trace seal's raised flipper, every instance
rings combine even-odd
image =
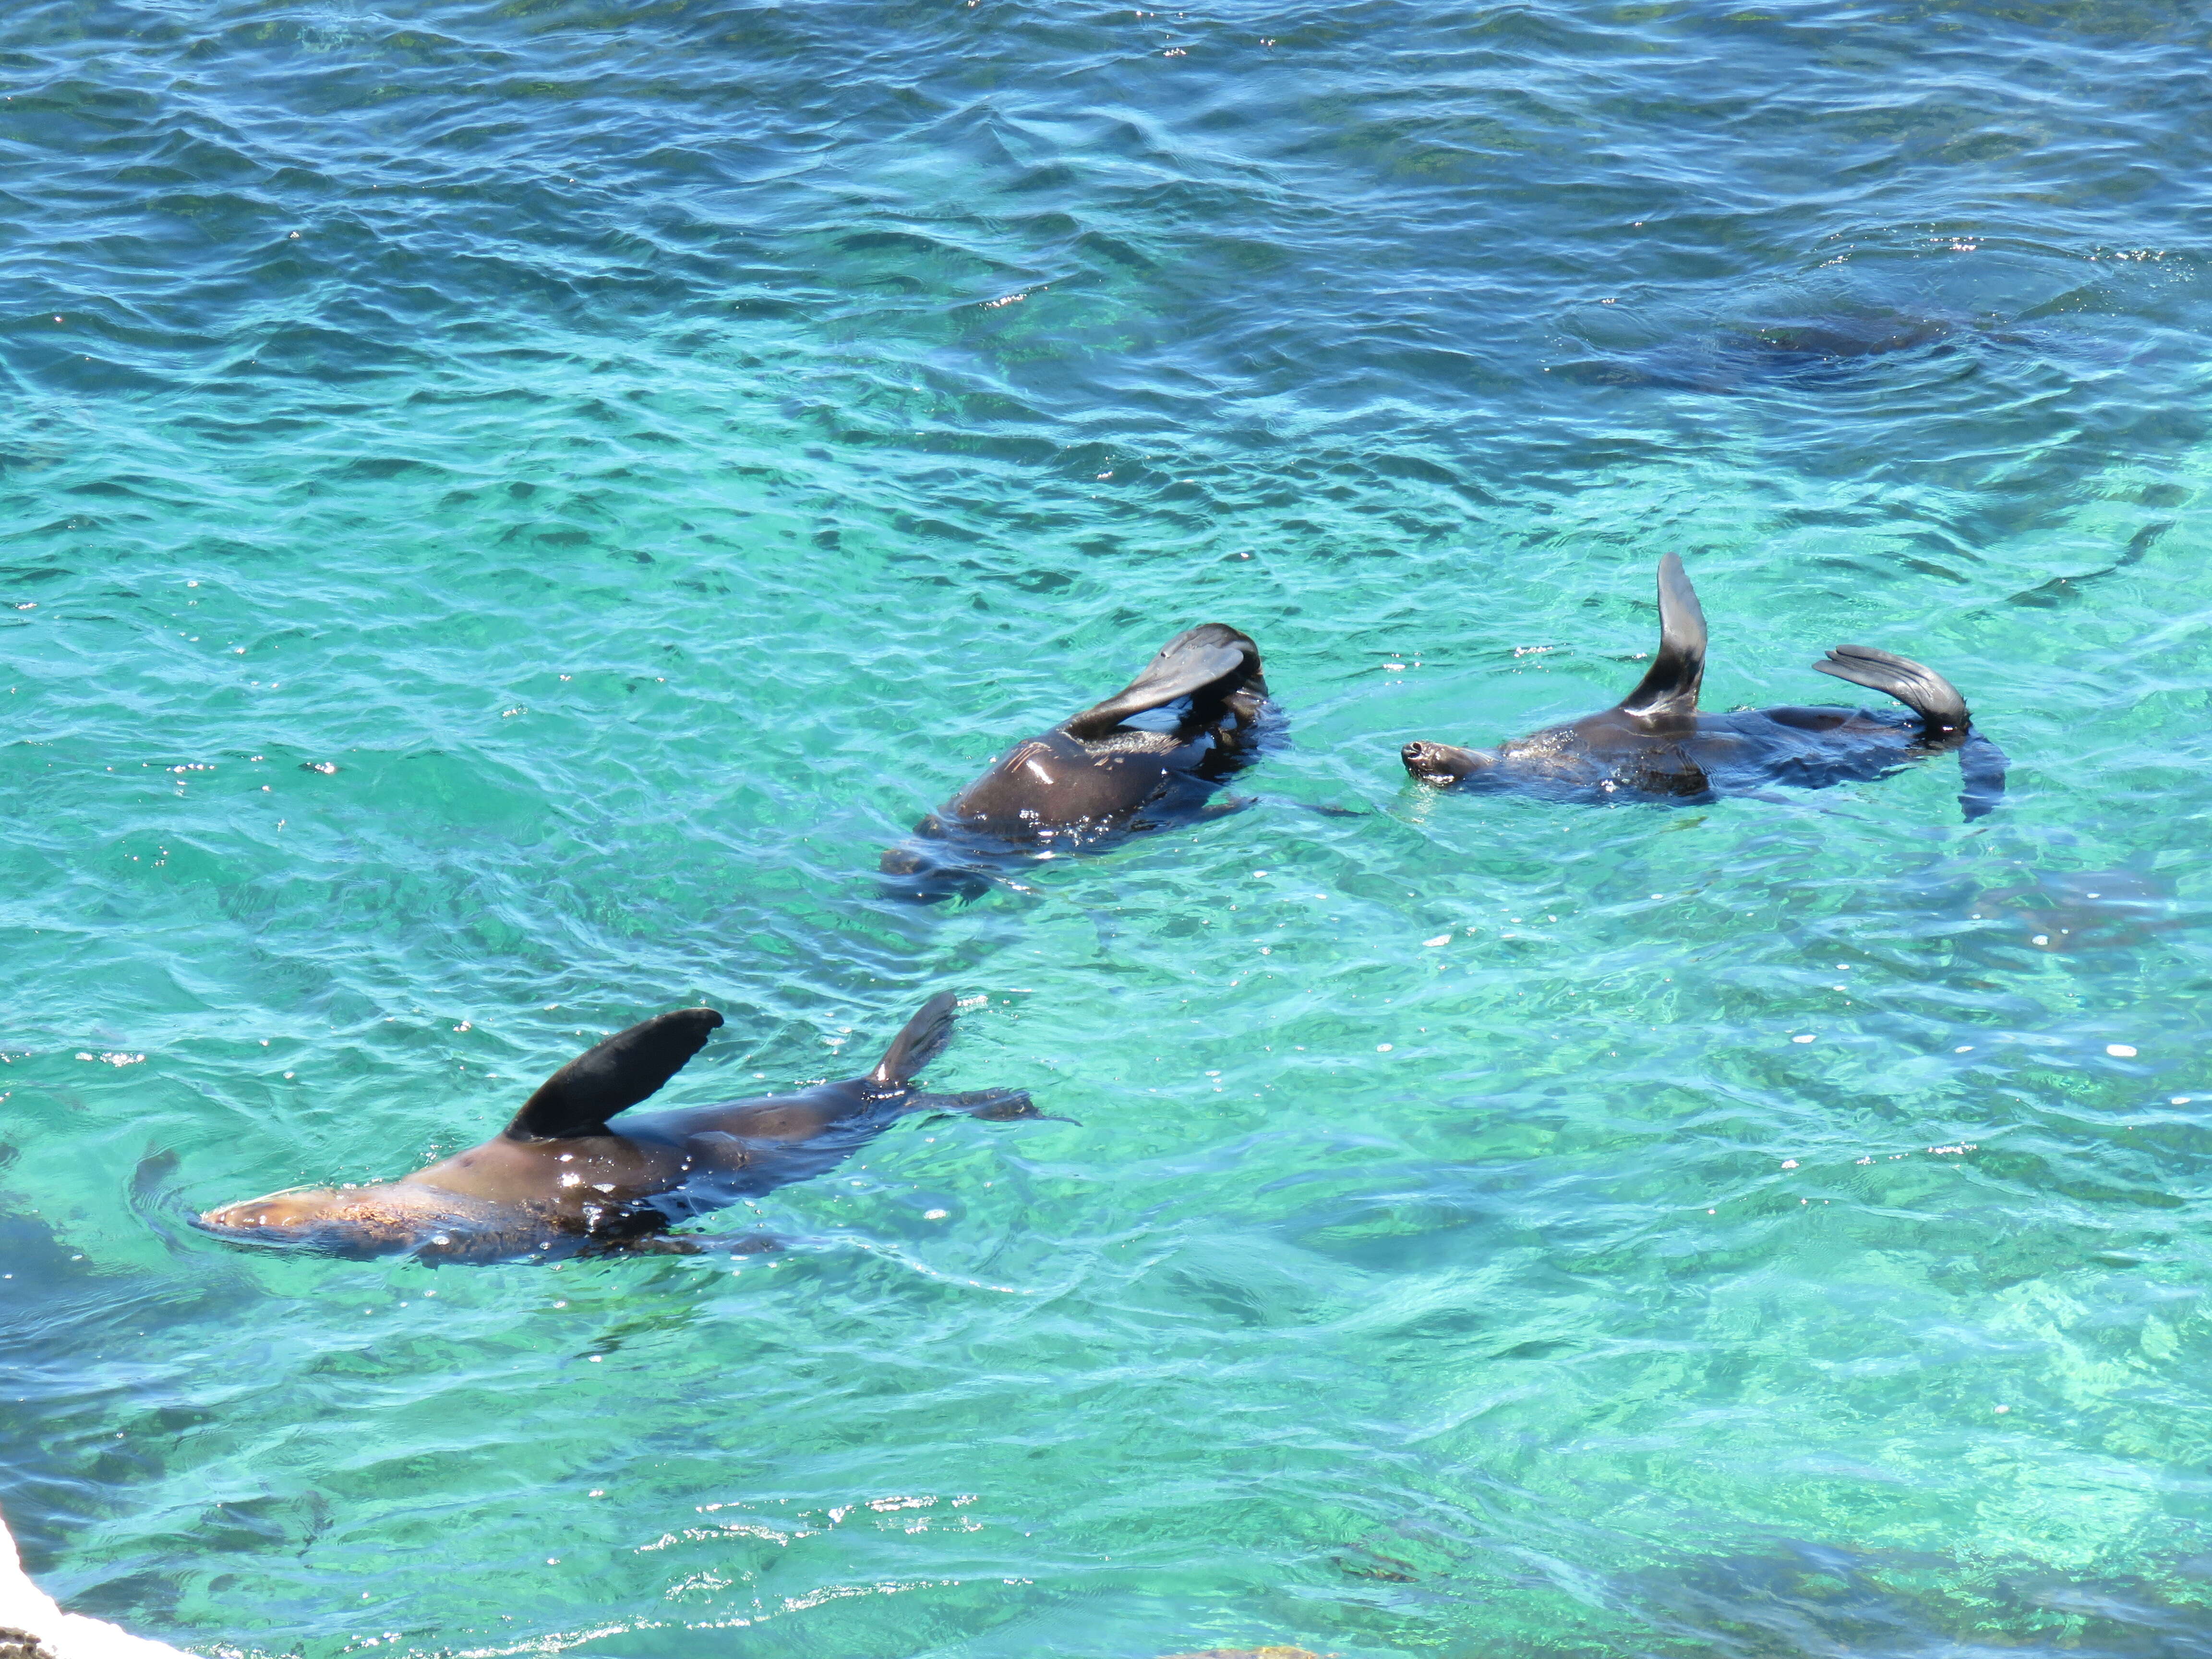
[[[1964,731],[1971,722],[1967,708],[1957,690],[1934,671],[1908,659],[1870,647],[1846,644],[1832,648],[1826,659],[1813,665],[1816,670],[1866,688],[1881,691],[1902,702],[1935,731]]]
[[[951,1039],[957,1000],[953,994],[946,991],[931,998],[897,1035],[867,1080],[875,1085],[902,1085],[911,1081],[933,1059],[941,1053]]]
[[[1100,737],[1130,716],[1212,690],[1224,696],[1258,679],[1261,669],[1257,645],[1243,632],[1216,623],[1187,629],[1164,646],[1146,668],[1121,692],[1065,721],[1061,729],[1081,740]]]
[[[1688,714],[1696,711],[1707,644],[1707,629],[1699,602],[1678,556],[1669,551],[1659,562],[1657,581],[1662,637],[1651,666],[1638,684],[1617,707],[1631,715]]]
[[[708,1008],[687,1008],[659,1015],[617,1033],[559,1069],[528,1099],[503,1133],[507,1139],[523,1141],[596,1134],[604,1131],[608,1119],[653,1095],[684,1066],[724,1021],[720,1013]]]

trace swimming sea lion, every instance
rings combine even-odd
[[[990,867],[1012,857],[1049,857],[1060,851],[1094,848],[1120,834],[1159,828],[1200,816],[1217,786],[1252,761],[1275,722],[1256,643],[1237,629],[1210,623],[1185,631],[1165,644],[1142,673],[1115,696],[1019,744],[915,830],[916,841],[885,851],[880,864],[884,873],[908,878],[903,890],[925,900],[984,891]],[[1139,726],[1135,718],[1182,703],[1174,717]]]
[[[1039,1117],[1026,1091],[998,1089],[947,1096],[920,1092],[915,1074],[943,1049],[951,1036],[957,1000],[949,992],[932,998],[908,1023],[868,1076],[734,1103],[672,1109],[626,1118],[618,1132],[608,1120],[653,1094],[690,1060],[724,1018],[708,1007],[660,1013],[611,1037],[553,1073],[495,1138],[390,1183],[287,1191],[206,1212],[194,1224],[226,1238],[360,1259],[405,1252],[434,1261],[486,1261],[634,1246],[683,1220],[828,1170],[899,1117],[915,1111],[958,1112],[994,1121]]]
[[[1967,706],[1951,684],[1921,664],[1867,647],[1838,645],[1817,670],[1898,698],[1916,719],[1831,707],[1787,707],[1709,714],[1696,709],[1708,636],[1701,607],[1677,556],[1669,552],[1658,566],[1661,642],[1651,667],[1634,690],[1615,708],[1482,751],[1421,740],[1405,744],[1401,752],[1407,771],[1425,783],[1516,789],[1583,801],[1640,798],[1695,802],[1783,783],[1807,788],[1876,778],[1929,753],[1958,750],[1965,786],[1960,803],[1969,819],[1990,811],[2003,793],[2006,758],[1995,744],[1972,730]]]

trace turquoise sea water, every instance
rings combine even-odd
[[[1229,3],[1184,13],[967,2],[24,0],[0,20],[0,1495],[35,1572],[81,1609],[220,1654],[1125,1659],[1279,1642],[1352,1658],[2212,1653],[2212,1184],[2208,693],[2212,24],[2192,5]],[[794,1239],[786,1255],[455,1269],[249,1256],[185,1231],[189,1209],[299,1182],[391,1176],[491,1133],[536,1081],[603,1030],[702,998],[731,1021],[665,1098],[691,1104],[860,1070],[930,992],[983,996],[933,1083],[1028,1087],[1070,1124],[906,1123],[833,1175],[706,1224]],[[1968,826],[1948,758],[1870,786],[1680,810],[1438,797],[1407,784],[1395,749],[1413,736],[1484,744],[1614,701],[1654,641],[1651,566],[1686,557],[1713,626],[1708,707],[1836,698],[1808,664],[1840,640],[1905,651],[1954,678],[2014,763],[2007,804]],[[876,853],[1006,744],[1118,687],[1173,630],[1218,618],[1256,635],[1291,730],[1233,817],[1040,872],[1033,892],[921,909],[878,890]],[[1762,351],[1806,325],[1921,344],[1833,362]]]

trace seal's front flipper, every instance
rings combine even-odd
[[[709,1008],[687,1008],[658,1015],[617,1034],[558,1070],[528,1099],[503,1133],[507,1139],[523,1141],[602,1133],[609,1118],[653,1095],[684,1066],[724,1021],[721,1014]]]
[[[943,1051],[951,1036],[957,1000],[953,994],[946,991],[931,998],[899,1033],[868,1079],[869,1083],[887,1085],[903,1085],[910,1081],[933,1059]]]
[[[1026,1090],[993,1089],[947,1095],[916,1096],[911,1109],[933,1112],[938,1117],[962,1115],[988,1121],[1057,1121],[1079,1125],[1076,1119],[1039,1112]]]
[[[1708,773],[1678,744],[1669,744],[1665,749],[1653,750],[1624,765],[1618,773],[1619,781],[1631,789],[1645,795],[1686,800],[1707,797],[1714,792]]]
[[[1942,676],[1916,661],[1875,648],[1846,644],[1832,648],[1826,659],[1813,665],[1816,670],[1861,686],[1886,693],[1908,707],[1934,731],[1964,731],[1971,720],[1961,695]]]
[[[635,1238],[595,1243],[577,1252],[580,1260],[605,1260],[617,1257],[721,1255],[737,1256],[779,1253],[790,1248],[788,1242],[778,1236],[763,1232],[732,1236],[712,1234],[654,1234]]]
[[[601,1260],[621,1256],[668,1255],[690,1256],[714,1254],[740,1255],[778,1253],[788,1248],[786,1241],[774,1234],[757,1233],[735,1236],[656,1233],[636,1237],[595,1243],[577,1252],[580,1258]]]
[[[134,1201],[140,1203],[149,1202],[158,1198],[167,1177],[179,1166],[179,1157],[173,1150],[149,1150],[135,1167],[131,1184],[131,1195]],[[0,1165],[11,1161],[14,1155],[13,1148],[0,1148]]]
[[[601,1260],[617,1256],[659,1255],[695,1255],[703,1254],[706,1248],[694,1237],[661,1233],[634,1237],[595,1241],[576,1252],[580,1259]]]
[[[947,1109],[988,1121],[1042,1121],[1047,1115],[1038,1111],[1030,1095],[1023,1090],[996,1089],[966,1092],[942,1098]],[[1051,1121],[1073,1122],[1073,1119],[1057,1118]]]
[[[2005,793],[2008,757],[1989,738],[1975,732],[1960,749],[1959,756],[1963,787],[1959,800],[1965,817],[1971,820],[1984,816],[2000,804]]]
[[[1130,716],[1208,691],[1223,697],[1249,684],[1265,691],[1257,644],[1240,631],[1219,623],[1208,623],[1184,631],[1164,646],[1146,668],[1121,692],[1066,720],[1061,728],[1073,737],[1088,740],[1103,735]]]
[[[162,1242],[172,1255],[182,1255],[191,1247],[172,1220],[176,1207],[167,1182],[179,1165],[179,1155],[172,1150],[149,1150],[133,1170],[128,1200],[129,1206]],[[4,1166],[14,1156],[14,1148],[0,1146],[0,1166]],[[197,1226],[197,1219],[187,1210],[184,1218]],[[5,1653],[4,1644],[0,1644],[0,1653]]]
[[[1660,643],[1651,666],[1639,684],[1617,707],[1632,716],[1687,715],[1696,711],[1707,645],[1707,629],[1699,602],[1678,556],[1671,552],[1663,556],[1658,568],[1657,591],[1662,628]]]

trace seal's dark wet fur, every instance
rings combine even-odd
[[[1127,834],[1188,822],[1206,811],[1214,790],[1252,760],[1277,723],[1255,642],[1235,628],[1208,623],[1171,638],[1139,676],[1115,696],[1018,744],[938,811],[921,820],[908,842],[884,852],[880,866],[907,896],[929,900],[977,894],[1024,860],[1097,848]]]
[[[1788,707],[1710,714],[1697,708],[1708,638],[1702,609],[1678,557],[1670,552],[1658,567],[1661,642],[1650,669],[1628,696],[1611,709],[1482,751],[1431,741],[1409,742],[1401,752],[1409,774],[1431,785],[1517,790],[1574,799],[1702,801],[1781,785],[1813,788],[1879,777],[1931,753],[1957,750],[1965,782],[1960,803],[1969,819],[1990,811],[2004,793],[2005,757],[1972,728],[1965,701],[1943,677],[1912,660],[1870,647],[1838,645],[1815,668],[1897,698],[1911,717],[1832,707]]]

